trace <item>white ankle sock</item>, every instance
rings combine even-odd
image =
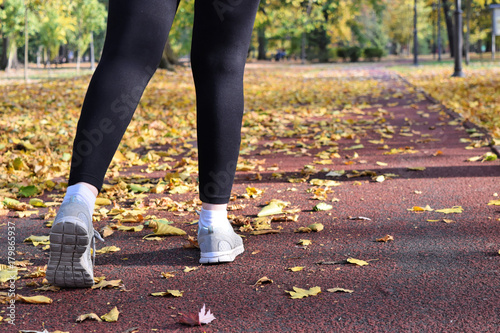
[[[232,227],[227,217],[227,211],[225,210],[215,211],[217,210],[206,210],[202,208],[200,213],[199,224],[199,228],[205,227],[207,228],[211,226],[214,227]]]
[[[89,210],[90,216],[94,215],[93,214],[96,197],[92,191],[83,184],[74,184],[76,185],[68,186],[66,194],[63,200],[63,203],[68,202],[71,197],[77,197],[79,200],[85,202]]]

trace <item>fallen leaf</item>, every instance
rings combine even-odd
[[[165,296],[182,297],[183,295],[183,291],[175,290],[168,290],[164,292],[158,292],[152,293],[149,295],[156,296],[160,296],[164,297]]]
[[[111,253],[116,252],[122,250],[118,247],[114,246],[106,246],[108,247],[104,247],[96,251],[96,254],[100,254]]]
[[[161,274],[164,278],[169,279],[167,278],[171,278],[175,276],[175,271],[170,271],[172,272],[161,272]]]
[[[365,220],[370,221],[371,219],[367,217],[359,216],[355,217],[349,217],[349,220]]]
[[[110,199],[104,198],[98,197],[100,198],[96,198],[95,205],[100,206],[104,206],[111,205],[112,203]]]
[[[94,313],[87,313],[89,314],[84,314],[77,317],[76,322],[81,322],[85,320],[90,319],[95,320],[99,322],[102,322],[101,318],[96,314]]]
[[[30,199],[29,203],[31,206],[38,207],[46,207],[45,202],[44,204],[43,200],[37,198],[34,198]]]
[[[460,206],[453,206],[452,208],[440,209],[434,211],[437,212],[438,212],[446,214],[457,213],[463,213],[463,208]]]
[[[292,299],[300,299],[305,297],[314,296],[321,292],[321,288],[317,286],[309,289],[308,290],[296,287],[293,287],[294,291],[287,291],[285,292],[289,293]]]
[[[181,313],[181,317],[179,319],[179,323],[180,323],[192,326],[207,324],[211,322],[216,319],[210,311],[211,310],[205,310],[205,303],[199,313],[195,314],[188,314],[186,315]]]
[[[312,242],[313,241],[309,240],[302,239],[298,241],[297,244],[300,245],[307,246],[311,244]]]
[[[258,285],[267,284],[273,283],[273,280],[270,279],[266,276],[263,277],[258,280],[257,281],[254,285],[254,286]]]
[[[369,265],[369,263],[365,261],[359,259],[349,258],[347,259],[347,263],[353,264],[358,266],[362,266]]]
[[[183,271],[187,273],[188,272],[190,272],[198,269],[200,267],[193,267],[185,266],[184,270]]]
[[[423,171],[427,168],[423,167],[407,167],[407,170],[410,171]]]
[[[42,245],[46,245],[50,244],[49,235],[39,236],[32,235],[25,239],[24,238],[24,242],[32,242],[34,246]]]
[[[337,288],[332,288],[326,290],[329,292],[333,292],[331,293],[339,292],[352,293],[355,291],[353,290],[352,290],[336,287]]]
[[[433,209],[428,205],[424,206],[426,207],[415,206],[410,209],[406,209],[409,211],[418,212],[430,211],[433,211]]]
[[[489,200],[491,201],[487,204],[490,205],[495,205],[500,206],[500,200]]]
[[[272,229],[267,229],[265,230],[255,230],[250,232],[251,235],[260,235],[276,233],[280,233],[280,230]]]
[[[114,308],[110,310],[110,312],[101,316],[101,319],[107,322],[115,322],[118,320],[119,314],[120,313],[117,308],[116,305]]]
[[[298,266],[289,268],[288,269],[293,272],[301,271],[305,268],[302,266]]]
[[[381,238],[376,239],[377,242],[386,242],[394,240],[394,237],[390,235],[387,235]]]
[[[179,228],[174,227],[170,225],[162,223],[158,223],[152,227],[154,227],[154,232],[143,237],[143,239],[146,238],[153,236],[181,236],[186,235],[185,231]],[[151,220],[150,225],[153,223]]]
[[[333,209],[333,206],[329,204],[322,202],[317,204],[313,207],[314,212],[315,211],[324,211]]]
[[[96,284],[91,287],[91,289],[100,289],[102,290],[104,288],[116,288],[123,289],[124,287],[123,281],[119,279],[115,280],[109,280],[111,281],[104,280],[98,281],[100,282]]]
[[[53,300],[45,296],[40,296],[42,295],[36,296],[24,296],[17,294],[15,297],[16,301],[19,301],[27,303],[36,304],[50,304],[54,301]]]

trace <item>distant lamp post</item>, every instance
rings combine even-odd
[[[414,34],[414,65],[417,66],[419,65],[418,60],[418,40],[417,21],[417,0],[414,0]]]
[[[455,67],[454,72],[452,76],[455,77],[463,77],[465,76],[462,70],[462,49],[463,43],[462,28],[463,30],[462,23],[462,19],[461,0],[455,0],[455,20],[454,43],[454,51]]]

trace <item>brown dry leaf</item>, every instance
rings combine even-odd
[[[171,278],[175,276],[175,271],[170,271],[172,272],[161,272],[161,274],[164,278],[169,279],[167,278]]]
[[[46,273],[46,266],[42,267],[37,267],[37,269],[35,271],[24,275],[23,278],[32,278],[45,277]]]
[[[191,249],[196,248],[194,249],[199,249],[199,245],[196,237],[190,236],[187,237],[188,243],[183,244],[183,248],[187,249]]]
[[[60,290],[60,287],[55,286],[51,285],[45,285],[40,287],[32,290],[37,291],[51,291],[56,292]]]
[[[16,301],[17,301],[34,304],[50,304],[54,301],[53,300],[45,296],[37,295],[39,296],[24,296],[17,294],[15,297]]]
[[[276,233],[280,233],[280,230],[274,229],[268,229],[266,230],[257,230],[251,231],[250,235],[260,235]]]
[[[313,231],[310,228],[306,227],[300,227],[294,230],[295,233],[309,233]]]
[[[123,280],[118,279],[116,280],[112,280],[108,281],[104,280],[99,281],[99,282],[91,287],[91,289],[100,289],[102,290],[104,288],[115,288],[124,289],[124,285],[122,281]]]
[[[426,207],[415,206],[410,209],[406,209],[409,211],[418,212],[430,211],[433,211],[433,209],[428,205],[424,206]]]
[[[101,229],[102,238],[103,237],[105,238],[108,237],[114,233],[114,231],[109,225],[107,225],[105,226]]]
[[[259,285],[265,284],[269,284],[273,283],[273,280],[270,279],[266,276],[263,277],[258,280],[257,281],[254,285],[254,286]]]
[[[310,240],[308,240],[302,239],[298,241],[297,244],[299,245],[306,246],[311,245],[312,241]]]
[[[381,238],[376,239],[377,242],[386,242],[394,240],[394,237],[390,235],[387,235]]]
[[[96,314],[94,313],[87,313],[89,314],[84,314],[77,317],[76,322],[81,322],[85,320],[90,319],[95,320],[99,322],[102,322],[101,318]]]

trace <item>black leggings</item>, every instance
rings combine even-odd
[[[110,0],[106,38],[100,62],[91,80],[83,105],[74,142],[69,183],[87,182],[101,190],[105,174],[143,93],[159,63],[178,4],[178,0]],[[240,147],[243,109],[243,80],[244,68],[259,0],[196,0],[191,55],[191,62],[196,91],[198,152],[199,158],[199,191],[201,201],[220,205],[229,201]]]

